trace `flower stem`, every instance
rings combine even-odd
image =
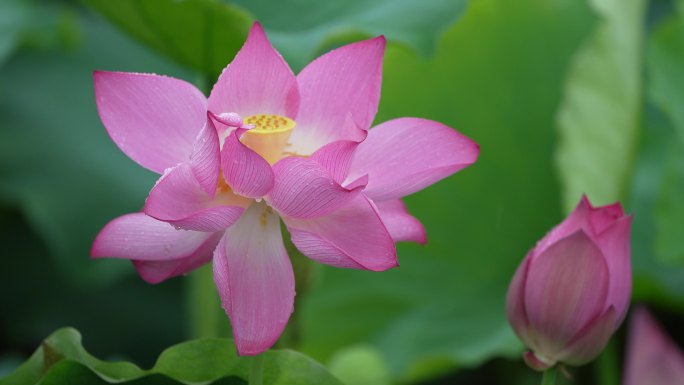
[[[603,352],[599,355],[594,364],[595,376],[597,383],[604,385],[619,385],[619,353],[615,342],[611,340],[607,345]]]
[[[557,371],[557,366],[554,366],[544,371],[541,385],[555,385],[558,369]]]
[[[293,312],[285,329],[278,341],[275,347],[279,349],[288,348],[293,349],[297,349],[299,345],[302,332],[301,327],[301,307],[304,298],[306,298],[310,287],[313,283],[315,272],[315,267],[308,258],[301,254],[291,241],[290,234],[283,230],[283,237],[288,254],[292,264],[295,277],[296,293],[297,293]]]
[[[262,385],[263,381],[263,354],[258,354],[258,355],[251,357],[251,363],[249,380],[248,385]]]
[[[209,338],[224,337],[229,330],[227,323],[227,319],[221,308],[219,299],[214,284],[211,265],[206,265],[193,272],[188,276],[187,287],[187,306],[189,329],[188,331],[191,338]]]

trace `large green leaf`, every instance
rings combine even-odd
[[[251,17],[239,7],[220,3],[214,0],[187,0],[183,1],[171,0],[125,0],[121,1],[99,0],[83,0],[83,2],[95,9],[112,22],[136,38],[162,53],[204,74],[217,75],[233,57],[245,41],[251,22]]]
[[[654,256],[664,262],[684,264],[684,198],[684,70],[684,4],[656,28],[649,41],[648,58],[648,72],[649,76],[648,93],[650,100],[667,115],[680,139],[673,137],[673,141],[668,142],[666,148],[669,155],[663,159],[664,173],[654,215],[656,231],[654,242]]]
[[[406,44],[427,55],[433,51],[437,37],[457,18],[465,6],[466,0],[429,0],[418,2],[407,0],[355,0],[319,1],[315,0],[274,2],[269,0],[246,1],[190,0],[185,1],[163,0],[144,1],[130,0],[114,2],[107,0],[82,0],[134,37],[168,56],[203,73],[214,76],[230,61],[244,41],[252,18],[242,8],[252,12],[264,25],[271,39],[295,69],[300,69],[318,53],[332,45],[337,45],[373,35],[385,34],[390,40]]]
[[[559,141],[556,157],[556,161],[562,185],[562,202],[566,212],[572,211],[583,193],[587,194],[594,204],[608,204],[625,198],[633,167],[633,156],[638,138],[642,95],[641,79],[642,75],[642,32],[646,0],[633,0],[618,2],[611,0],[593,0],[589,2],[601,18],[591,38],[586,41],[573,59],[573,64],[568,74],[563,101],[558,113]]]
[[[379,121],[400,116],[420,116],[444,122],[475,139],[482,148],[481,157],[474,166],[407,199],[408,207],[426,226],[430,243],[423,247],[406,244],[399,247],[400,268],[381,273],[328,269],[322,269],[320,283],[303,297],[303,350],[319,359],[326,360],[339,348],[366,340],[381,351],[395,379],[414,380],[460,366],[474,366],[496,355],[516,356],[520,347],[507,324],[504,311],[504,298],[508,283],[516,266],[531,246],[562,218],[552,160],[554,113],[561,97],[563,78],[573,53],[591,27],[594,19],[586,3],[575,1],[528,0],[513,2],[506,0],[483,0],[471,3],[463,17],[447,31],[432,59],[423,59],[410,50],[395,46],[389,49],[385,58],[384,86]]]
[[[684,1],[680,1],[679,6],[672,15],[664,20],[656,29],[649,40],[647,61],[649,78],[648,96],[661,109],[668,114],[681,138],[684,142],[684,74],[682,70],[684,63]]]
[[[635,275],[635,298],[672,305],[684,312],[684,282],[681,278],[684,273],[684,166],[684,91],[684,72],[684,10],[682,6],[665,18],[653,31],[648,40],[647,61],[647,89],[650,105],[645,121],[645,133],[632,192],[631,206],[635,213],[633,234],[634,242],[633,260]]]
[[[465,8],[466,0],[342,0],[330,1],[308,0],[290,0],[275,2],[271,0],[235,0],[234,2],[249,10],[263,23],[272,40],[294,68],[300,69],[319,52],[330,44],[340,44],[366,37],[383,34],[391,41],[408,45],[424,55],[433,53],[438,38],[458,17]]]
[[[0,381],[0,385],[27,385],[40,383],[55,385],[123,383],[138,384],[196,384],[200,383],[245,384],[249,376],[252,357],[237,357],[232,341],[225,339],[203,339],[186,342],[171,347],[162,352],[154,366],[148,370],[144,370],[133,364],[125,362],[110,362],[99,360],[88,353],[82,346],[80,334],[75,329],[66,328],[59,330],[46,339],[26,363],[17,369],[14,373]],[[342,385],[337,379],[326,371],[324,367],[302,354],[291,350],[273,350],[263,353],[263,380],[265,384],[274,385]]]
[[[667,155],[664,161],[664,174],[655,209],[656,228],[657,232],[654,247],[655,256],[664,262],[684,265],[684,143],[674,138],[663,148]]]
[[[677,222],[668,225],[681,226],[681,218],[673,218],[665,210],[678,210],[668,204],[681,205],[683,195],[681,191],[678,196],[672,196],[671,188],[681,186],[681,180],[671,184],[681,173],[683,161],[682,145],[677,140],[677,135],[669,118],[663,115],[653,106],[648,111],[645,127],[645,134],[637,165],[629,205],[634,213],[632,236],[633,251],[632,256],[634,275],[634,299],[638,301],[647,301],[674,308],[684,313],[684,266],[676,254],[660,254],[662,246],[656,247],[665,240],[680,241],[668,246],[667,251],[676,250],[681,246],[681,234],[677,237],[673,234],[663,232],[676,231],[677,227],[670,229],[663,229],[670,219]],[[662,200],[673,198],[676,202]]]

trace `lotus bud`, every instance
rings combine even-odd
[[[506,307],[509,321],[517,335],[529,350],[524,353],[525,362],[535,370],[545,370],[559,363],[577,366],[591,361],[602,351],[611,336],[621,323],[628,309],[631,290],[630,237],[631,216],[626,216],[620,203],[594,208],[584,195],[579,204],[567,218],[548,233],[526,256],[515,273],[508,291]]]

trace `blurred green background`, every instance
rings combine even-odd
[[[318,55],[336,46],[383,33],[388,39],[380,110],[376,122],[403,116],[425,117],[450,125],[481,144],[481,157],[475,165],[405,200],[411,211],[426,225],[428,245],[399,244],[400,268],[380,274],[313,266],[307,291],[298,295],[296,333],[289,332],[290,346],[322,363],[348,385],[423,384],[532,384],[540,380],[519,360],[522,348],[509,328],[504,313],[504,297],[511,275],[524,254],[575,205],[584,191],[596,205],[620,200],[634,216],[633,239],[634,301],[648,303],[681,344],[684,334],[674,326],[684,323],[684,1],[649,0],[332,0],[240,0],[233,2],[213,0],[89,0],[79,1],[0,0],[0,376],[8,374],[29,356],[51,332],[65,325],[81,331],[87,351],[102,359],[126,359],[148,368],[165,347],[197,336],[189,320],[191,277],[177,278],[155,286],[145,284],[126,260],[89,260],[91,240],[110,218],[140,209],[157,176],[139,167],[116,148],[99,121],[93,97],[92,70],[166,73],[207,88],[242,45],[252,20],[258,19],[295,72]],[[577,384],[618,384],[624,344],[622,329],[598,363],[571,371]]]

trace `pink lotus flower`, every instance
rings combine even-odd
[[[254,355],[268,349],[280,335],[294,307],[294,274],[281,237],[280,218],[284,222],[297,248],[308,257],[332,266],[380,271],[397,266],[394,241],[426,242],[425,230],[419,221],[408,213],[401,199],[473,163],[479,154],[478,146],[465,136],[437,122],[416,118],[402,118],[389,121],[368,130],[378,108],[385,38],[379,37],[341,47],[314,60],[296,77],[268,40],[260,25],[255,23],[244,46],[221,74],[208,99],[193,86],[179,79],[147,74],[95,72],[96,103],[103,124],[118,147],[138,164],[163,175],[150,192],[142,213],[127,214],[108,223],[95,240],[91,256],[131,259],[142,278],[153,283],[191,271],[213,259],[214,279],[225,310],[230,317],[239,355]]]
[[[631,291],[630,238],[631,215],[626,217],[620,203],[594,208],[584,195],[571,215],[553,229],[530,251],[516,271],[509,288],[507,298],[507,312],[509,321],[517,335],[529,349],[524,355],[527,364],[534,369],[544,370],[560,362],[572,365],[581,365],[595,358],[603,349],[610,337],[622,321],[628,308]]]
[[[684,355],[674,342],[664,333],[652,316],[645,308],[641,307],[636,310],[632,316],[627,347],[627,352],[623,385],[669,385],[684,384]]]

